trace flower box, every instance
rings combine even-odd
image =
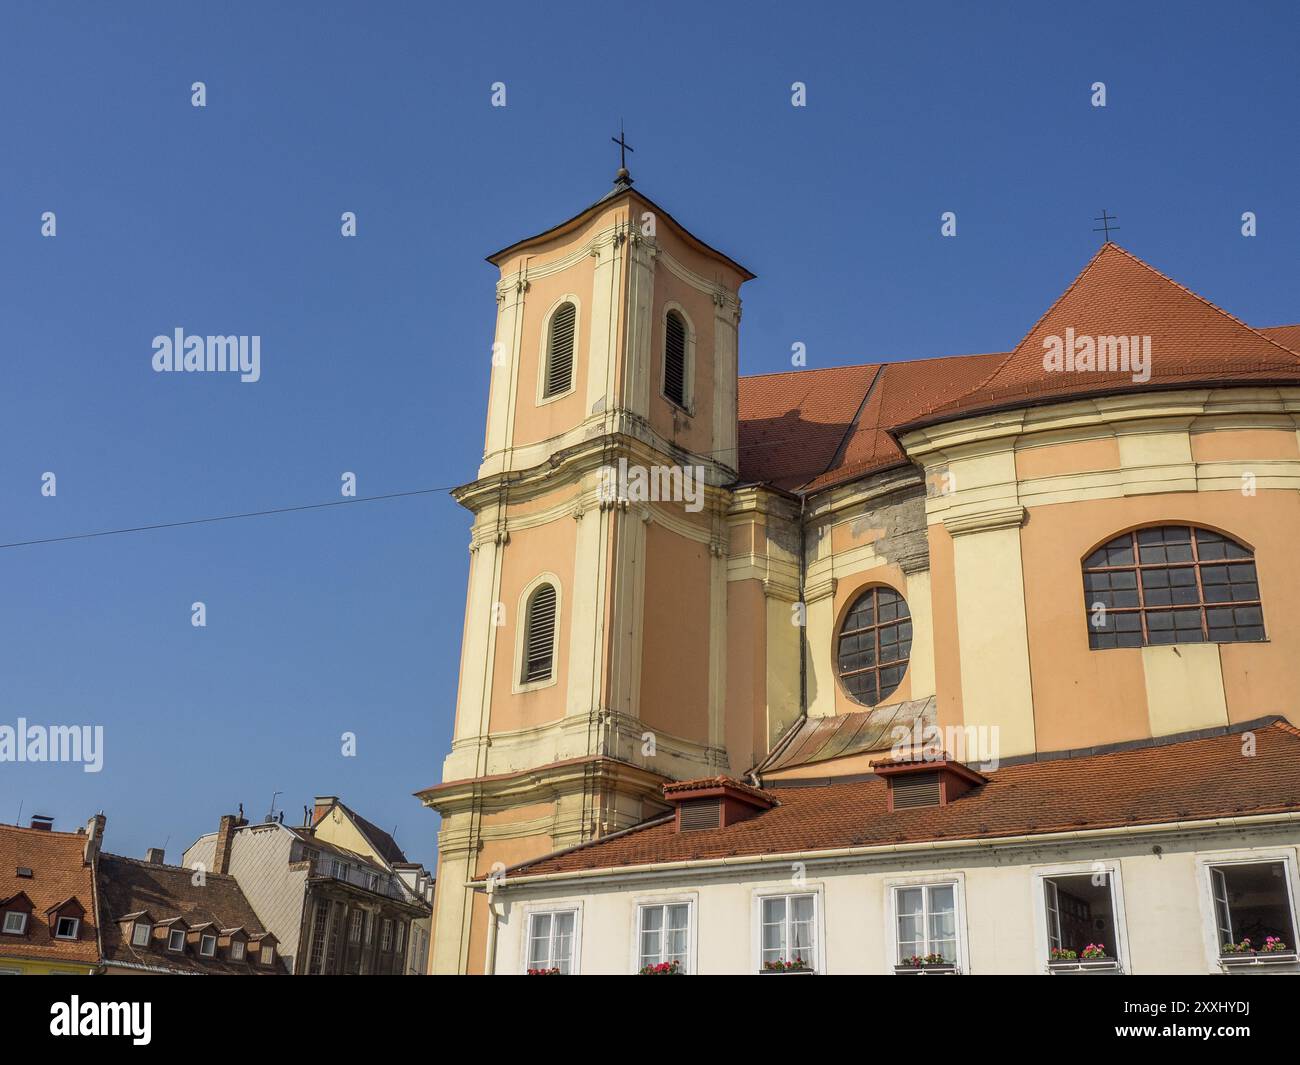
[[[639,975],[680,975],[684,974],[684,969],[679,961],[675,961],[646,965],[639,970]]]
[[[1086,959],[1075,959],[1048,960],[1048,972],[1052,974],[1118,974],[1122,972],[1119,960],[1114,958]]]
[[[763,963],[760,973],[765,975],[786,974],[811,974],[815,972],[811,964],[799,959]]]
[[[944,962],[942,963],[928,963],[920,965],[915,965],[903,963],[894,965],[894,972],[898,975],[956,975],[961,972],[955,963]]]
[[[1220,955],[1219,960],[1222,966],[1229,968],[1235,968],[1262,965],[1296,964],[1300,959],[1300,954],[1294,949],[1275,951],[1260,951],[1256,952],[1246,951],[1224,953]]]

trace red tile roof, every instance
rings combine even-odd
[[[719,829],[678,834],[671,820],[660,820],[507,870],[514,877],[692,860],[706,860],[933,841],[988,840],[1003,837],[1300,811],[1300,730],[1274,717],[1200,738],[1173,738],[1101,753],[1088,753],[1010,764],[986,773],[990,780],[946,806],[887,811],[885,782],[874,776],[773,789],[780,804],[745,821]],[[1252,728],[1256,738],[1255,756],[1244,757],[1241,732]]]
[[[0,901],[25,893],[33,906],[25,934],[21,936],[0,935],[0,957],[94,964],[99,962],[95,892],[91,867],[83,861],[87,836],[79,834],[0,825]],[[55,907],[74,898],[83,911],[77,940],[58,940],[53,937],[54,928],[47,916]],[[17,868],[30,868],[33,874],[30,878],[17,876]]]
[[[1106,244],[1013,351],[742,377],[739,383],[739,473],[742,481],[767,483],[791,492],[817,491],[908,462],[893,435],[903,427],[953,419],[980,411],[1122,391],[1190,385],[1300,383],[1300,324],[1253,329],[1112,243]],[[1131,372],[1049,372],[1043,369],[1044,337],[1064,335],[1068,327],[1078,336],[1150,336],[1152,340],[1151,381],[1135,384]]]

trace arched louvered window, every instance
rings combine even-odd
[[[539,586],[529,597],[526,610],[522,672],[521,678],[523,683],[527,683],[550,679],[554,668],[553,658],[557,600],[555,585],[547,583]]]
[[[577,309],[573,302],[564,302],[552,314],[547,332],[547,344],[545,374],[542,398],[548,398],[567,392],[572,385]]]
[[[891,588],[879,586],[867,589],[854,602],[844,619],[838,640],[837,665],[840,681],[848,695],[856,702],[869,706],[879,705],[898,688],[906,671],[912,642],[912,624],[908,607],[904,599]]]
[[[1090,648],[1099,649],[1180,643],[1261,641],[1265,639],[1258,580],[1251,550],[1219,533],[1191,526],[1165,526],[1130,531],[1099,547],[1083,561],[1083,574]]]
[[[671,401],[681,407],[686,407],[687,342],[688,332],[686,323],[681,314],[674,310],[670,310],[665,317],[664,380],[664,395]]]

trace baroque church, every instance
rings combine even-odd
[[[496,252],[496,331],[482,465],[454,496],[474,517],[454,734],[440,782],[416,794],[442,816],[430,970],[435,973],[1089,974],[1295,972],[1300,830],[1300,578],[1300,325],[1251,327],[1109,240],[1008,351],[739,377],[740,287],[754,275],[657,206],[621,168],[609,194],[566,221]],[[690,471],[693,501],[609,491],[609,470]]]

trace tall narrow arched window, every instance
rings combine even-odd
[[[568,391],[572,384],[577,310],[574,303],[565,301],[552,314],[547,332],[546,357],[542,398],[550,398]]]
[[[846,693],[856,702],[869,706],[879,705],[899,687],[907,668],[912,643],[912,622],[906,601],[891,588],[879,586],[866,589],[853,603],[841,626],[837,648],[837,672]]]
[[[528,683],[550,679],[553,673],[557,598],[555,585],[545,583],[536,588],[527,601],[525,622],[521,682]]]
[[[1082,563],[1090,648],[1095,649],[1205,642],[1221,643],[1265,640],[1258,580],[1252,550],[1221,534],[1193,526],[1164,526],[1134,530],[1115,538],[1093,551]]]
[[[687,346],[688,330],[685,320],[681,314],[675,310],[669,310],[665,317],[664,334],[664,396],[680,407],[686,407]]]

